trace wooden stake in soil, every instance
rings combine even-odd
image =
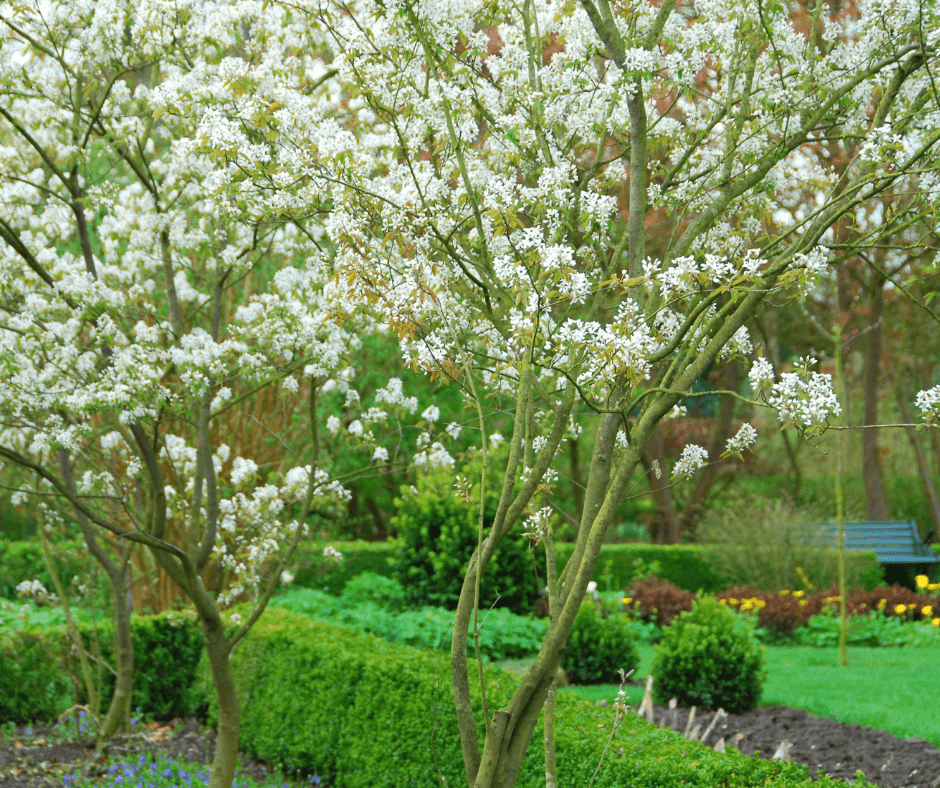
[[[690,709],[686,727],[683,733],[684,738],[689,739],[694,722],[697,708],[693,705]]]
[[[715,745],[713,749],[717,752],[724,753],[726,750],[725,744],[725,740],[722,736]]]
[[[670,719],[669,723],[671,728],[675,730],[678,726],[677,699],[673,698],[669,700],[668,706],[670,715]]]
[[[654,678],[651,673],[647,679],[644,696],[638,710],[638,715],[646,719],[651,723],[655,724],[655,717],[652,699],[652,689],[654,685]]]
[[[727,713],[720,707],[715,713],[712,719],[700,739],[703,744],[719,721],[727,717]]]
[[[775,753],[770,760],[775,761],[791,761],[792,757],[788,754],[794,745],[786,741],[781,741]]]

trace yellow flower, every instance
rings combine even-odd
[[[804,596],[804,591],[802,590],[798,590],[793,592],[793,596],[796,598],[800,598],[800,597]]]
[[[739,601],[735,598],[728,598],[728,603],[732,605],[737,605]]]
[[[799,600],[799,606],[801,606],[802,607],[807,605],[808,603],[808,601],[804,599],[800,599],[802,600]]]
[[[753,608],[753,602],[750,600],[743,600],[739,609],[744,610],[749,610]]]
[[[877,604],[877,609],[879,610],[883,610],[886,605],[886,601],[885,599],[881,599]]]
[[[940,590],[940,582],[936,583],[934,583],[927,586],[928,590],[933,591]]]
[[[915,581],[918,588],[922,590],[927,588],[929,582],[929,578],[925,575],[922,574],[915,577]]]
[[[627,605],[631,604],[633,600],[632,597],[626,597],[622,598],[622,603],[626,605]]]
[[[931,624],[935,627],[940,627],[940,617],[936,618],[932,618]]]
[[[766,605],[766,601],[764,600],[757,599],[753,600],[754,604],[758,609],[762,608]]]
[[[899,615],[904,614],[907,610],[907,606],[903,604],[897,604],[894,608],[894,612]]]
[[[924,617],[928,618],[932,617],[933,609],[932,605],[929,605],[922,607],[921,612]]]
[[[790,591],[787,589],[783,589],[785,590],[782,590],[778,593],[782,596],[786,596],[790,594]]]
[[[727,600],[723,598],[719,600],[719,604],[724,605],[728,604],[727,603]]]

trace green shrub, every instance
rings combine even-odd
[[[134,650],[135,669],[132,706],[158,720],[168,720],[191,713],[193,702],[189,691],[194,682],[204,644],[194,613],[175,612],[149,616],[137,616],[132,619],[132,638]],[[112,655],[111,642],[108,638],[107,657]],[[112,688],[109,684],[107,690],[109,698]]]
[[[64,632],[61,628],[35,625],[0,629],[0,720],[24,723],[33,720],[52,720],[72,705],[77,691],[66,665],[69,645],[63,640]]]
[[[619,669],[628,672],[635,669],[639,663],[639,651],[631,630],[623,615],[614,614],[604,617],[599,606],[591,600],[586,600],[582,604],[575,618],[571,634],[560,662],[570,682],[578,684],[616,683],[619,679]]]
[[[479,484],[475,484],[476,502],[468,503],[455,497],[453,474],[448,471],[427,473],[418,480],[415,493],[403,487],[405,499],[396,501],[398,513],[391,521],[399,536],[396,577],[404,588],[406,604],[413,606],[428,605],[455,609],[469,559],[478,543],[478,526]],[[506,537],[496,550],[481,580],[481,608],[506,607],[518,613],[529,613],[533,608],[539,593],[528,542],[517,530]],[[484,531],[489,530],[495,510],[496,495],[486,495]]]
[[[723,708],[730,713],[741,713],[755,708],[759,700],[766,675],[763,665],[763,649],[754,637],[753,620],[738,616],[707,595],[696,602],[691,612],[680,614],[664,632],[662,639],[656,647],[651,673],[655,676],[654,694],[658,702],[664,703],[675,696],[683,707],[693,705],[712,709]]]
[[[708,592],[720,590],[726,585],[725,578],[713,569],[706,558],[707,549],[697,545],[612,544],[603,546],[592,580],[597,582],[600,591],[624,588],[647,573],[650,568],[654,568],[657,575],[682,589],[695,592],[700,590]],[[573,552],[574,544],[556,544],[559,573],[570,558]]]
[[[345,604],[356,605],[367,602],[372,602],[389,609],[396,609],[402,606],[405,595],[401,584],[394,577],[386,577],[376,573],[366,571],[348,581],[342,590],[342,597]]]
[[[63,624],[25,623],[0,629],[0,720],[53,720],[69,707],[87,700],[77,655],[73,653],[72,642]],[[131,620],[135,665],[132,705],[148,715],[165,720],[191,713],[193,700],[188,692],[194,681],[203,645],[201,634],[191,614],[166,613],[153,616],[136,616]],[[113,630],[111,622],[96,624],[81,620],[78,626],[88,651],[93,654],[96,642],[102,658],[113,665]],[[113,690],[113,676],[107,671],[99,671],[103,681],[102,702],[105,707]]]

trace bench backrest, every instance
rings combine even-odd
[[[935,554],[927,543],[923,542],[913,521],[885,521],[881,522],[848,522],[844,524],[844,538],[846,550],[873,551],[877,554],[879,563],[940,563],[940,555]],[[835,544],[837,537],[837,525],[833,523],[825,523],[820,526],[823,538],[827,543]]]

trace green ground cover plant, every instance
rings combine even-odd
[[[292,589],[272,600],[271,606],[310,617],[317,620],[373,634],[391,643],[432,650],[449,650],[454,621],[454,613],[444,608],[426,606],[410,609],[402,608],[400,588],[397,582],[389,578],[364,575],[347,585],[339,598],[311,589]],[[526,657],[536,654],[547,627],[547,621],[514,614],[504,609],[497,608],[480,612],[479,650],[486,661],[494,661]]]

